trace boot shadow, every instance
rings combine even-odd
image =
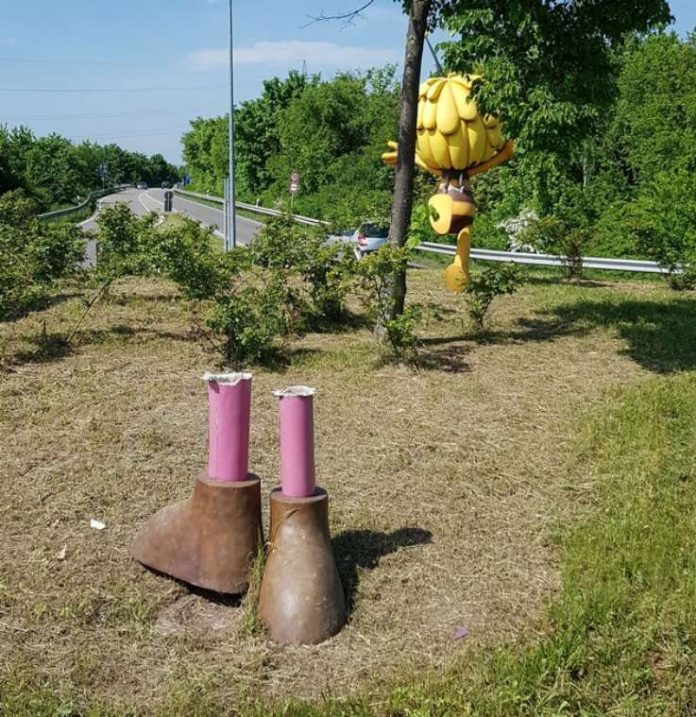
[[[371,570],[377,567],[382,557],[396,552],[400,549],[430,543],[432,539],[432,533],[425,529],[414,527],[404,527],[390,533],[371,530],[347,530],[332,538],[332,544],[344,590],[347,614],[349,620],[355,606],[355,601],[361,570]]]

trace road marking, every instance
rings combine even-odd
[[[147,192],[148,191],[142,191],[138,196],[138,200],[141,205],[146,211],[148,213],[152,212],[153,211],[158,211],[151,208],[150,207],[149,209],[143,201],[143,195],[151,199],[155,199],[154,198],[149,196]],[[157,201],[159,200],[154,200]]]
[[[148,198],[153,200],[158,203],[163,205],[164,207],[164,201],[157,198],[149,194],[149,190],[145,190],[147,191],[145,192]]]

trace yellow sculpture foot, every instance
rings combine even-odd
[[[453,263],[445,269],[443,273],[446,285],[449,290],[456,293],[461,293],[464,289],[468,282],[468,275],[461,267],[458,263]]]

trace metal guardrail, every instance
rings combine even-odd
[[[562,256],[524,252],[510,252],[472,248],[470,256],[473,260],[517,263],[527,265],[558,267],[565,267],[568,261]],[[652,261],[593,257],[583,257],[582,262],[583,268],[591,269],[645,273],[669,274],[670,270]],[[456,254],[456,246],[431,242],[423,242],[415,247],[419,251],[452,256]],[[241,202],[235,202],[238,208],[268,216],[280,216],[284,212]],[[174,190],[178,193],[222,204],[224,201],[221,197],[182,190]],[[310,225],[328,225],[330,223],[300,215],[292,215],[296,221]]]
[[[568,261],[563,257],[554,255],[525,252],[506,252],[502,251],[472,248],[470,255],[472,259],[487,261],[508,262],[530,265],[564,267]],[[592,269],[646,273],[653,273],[668,274],[670,270],[651,261],[593,257],[582,257],[583,268]],[[452,256],[456,254],[456,246],[428,242],[424,242],[416,247],[417,250]]]
[[[36,215],[38,219],[55,219],[81,211],[90,205],[91,202],[96,198],[120,191],[125,187],[122,186],[101,190],[92,191],[83,202],[75,206]]]
[[[235,205],[237,208],[267,216],[282,216],[284,212],[277,210],[256,205],[237,201]],[[207,194],[178,189],[175,189],[174,192],[181,195],[204,200],[212,203],[224,204],[224,199],[216,196]],[[301,215],[292,215],[292,218],[299,223],[310,225],[322,225],[329,226],[328,222]]]

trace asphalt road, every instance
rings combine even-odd
[[[140,190],[136,189],[128,189],[121,192],[103,197],[100,201],[101,206],[105,206],[119,202],[125,203],[136,215],[144,215],[152,211],[162,213],[164,205],[164,193],[167,190],[159,189]],[[222,238],[221,231],[223,227],[223,211],[219,209],[183,198],[175,194],[173,207],[174,211],[198,221],[207,226],[212,226]],[[235,224],[236,228],[236,240],[238,244],[247,245],[252,241],[262,223],[243,217],[237,216]],[[96,265],[96,237],[88,239],[86,250],[85,265],[90,266]],[[98,229],[95,215],[80,224],[84,229],[96,235]]]

